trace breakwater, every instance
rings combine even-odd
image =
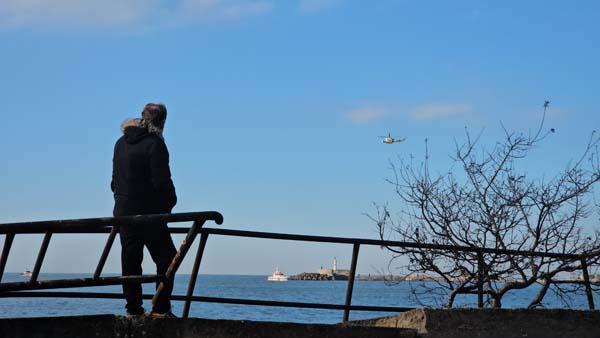
[[[288,277],[289,280],[321,281],[348,280],[348,275],[342,274],[327,274],[308,272],[305,272]],[[395,281],[395,282],[407,280],[418,280],[416,279],[408,279],[404,276],[393,275],[373,275],[369,274],[365,275],[357,275],[355,278],[356,281]],[[432,279],[422,279],[423,281]]]
[[[304,272],[299,274],[291,276],[287,279],[292,280],[315,281],[339,280],[348,280],[348,276],[344,275],[336,275],[338,274],[329,275],[317,273],[312,273]]]

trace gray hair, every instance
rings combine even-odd
[[[162,134],[166,120],[167,116],[167,110],[166,106],[162,103],[147,103],[142,112],[142,124],[147,128],[149,132],[157,135],[161,138],[163,138]]]
[[[163,128],[160,127],[156,125],[151,121],[146,121],[148,120],[141,119],[141,127],[145,127],[148,131],[150,133],[156,134],[158,136],[162,139],[164,139],[163,134]]]

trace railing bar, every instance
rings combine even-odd
[[[585,281],[581,280],[552,280],[552,284],[581,284],[585,285],[586,284]],[[595,282],[590,279],[590,285],[599,286],[600,286],[600,281]]]
[[[343,310],[347,307],[345,305],[312,303],[292,302],[275,301],[255,300],[228,298],[197,296],[191,296],[192,301],[229,304],[254,305],[274,306],[283,307],[313,308],[322,309]],[[414,308],[402,307],[390,307],[364,306],[358,305],[354,306],[350,305],[350,310],[367,311],[380,311],[401,312],[413,309]]]
[[[94,279],[100,278],[100,276],[102,273],[102,269],[104,269],[104,264],[106,264],[106,259],[107,259],[113,244],[117,235],[117,227],[113,226],[108,237],[104,246],[104,250],[102,250],[102,255],[100,256],[100,260],[98,261],[98,265],[96,266],[96,270],[94,273]]]
[[[1,282],[8,258],[13,242],[15,235],[14,233],[8,233],[10,234],[6,234],[5,239],[3,246],[2,253],[0,257],[0,282]]]
[[[204,221],[195,221],[189,231],[172,261],[167,270],[165,274],[165,279],[158,287],[152,301],[153,306],[157,303],[165,287],[165,282],[170,283],[173,279],[179,267],[186,255],[194,240],[198,233],[198,230],[203,227]]]
[[[113,226],[109,235],[106,243],[100,258],[96,269],[94,273],[93,278],[95,279],[99,278],[101,274],[113,244],[117,233],[117,227]]]
[[[13,292],[23,290],[33,290],[54,289],[74,287],[89,287],[111,285],[119,285],[129,283],[153,283],[157,281],[162,280],[163,276],[157,275],[143,275],[141,276],[126,276],[102,277],[97,279],[89,278],[55,280],[48,280],[38,281],[34,284],[27,282],[16,282],[0,284],[0,292]]]
[[[74,226],[67,229],[61,228],[51,228],[53,234],[109,234],[112,230],[112,226],[94,227],[90,228],[85,226]],[[169,232],[172,234],[187,234],[190,228],[188,227],[169,227]],[[21,230],[14,232],[19,234],[45,234],[46,230],[34,229],[21,229]],[[0,230],[0,235],[10,233],[14,233],[12,232],[4,232]]]
[[[44,236],[41,247],[40,248],[32,273],[30,281],[30,284],[35,284],[37,281],[42,265],[44,259],[52,236],[52,232],[48,231]]]
[[[586,292],[586,295],[588,300],[589,308],[590,310],[594,310],[595,306],[593,296],[588,269],[587,262],[585,258],[584,258],[582,259],[581,260],[581,267],[583,275]]]
[[[218,224],[222,224],[223,218],[220,213],[213,211],[205,212],[177,213],[124,216],[95,218],[44,221],[26,222],[10,223],[0,224],[0,230],[5,231],[9,229],[14,229],[17,233],[20,229],[29,228],[36,228],[51,227],[66,228],[78,226],[103,227],[121,223],[132,224],[132,223],[139,224],[151,222],[163,222],[167,223],[178,222],[205,221],[211,220]]]
[[[580,254],[566,254],[547,252],[530,251],[508,250],[504,249],[484,248],[422,243],[395,241],[380,240],[359,238],[351,238],[292,234],[261,232],[240,230],[209,228],[203,228],[200,232],[206,232],[210,234],[227,236],[246,237],[266,239],[274,239],[300,241],[329,243],[350,244],[358,243],[362,245],[389,246],[393,246],[409,248],[417,248],[450,251],[473,252],[479,252],[491,254],[511,254],[523,256],[532,256],[547,257],[579,260],[583,256]]]
[[[306,308],[332,310],[344,310],[347,306],[338,304],[309,303],[260,300],[229,298],[198,296],[192,296],[190,300],[198,302],[262,306],[284,307],[297,308]],[[0,297],[11,298],[16,298],[20,297],[27,298],[87,298],[110,299],[124,299],[123,293],[74,292],[49,292],[25,291],[23,292],[8,292],[0,294]],[[350,308],[353,311],[395,312],[403,312],[415,309],[411,307],[392,307],[380,306],[358,305],[351,305]],[[173,295],[171,300],[176,301],[186,301],[188,295]],[[151,294],[144,294],[142,299],[151,299],[155,296]]]
[[[484,275],[484,260],[482,252],[478,252],[477,255],[477,260],[478,258],[477,264],[478,268],[477,281],[477,291],[478,307],[483,309],[484,305],[483,293]]]
[[[191,298],[190,298],[193,294],[196,282],[199,269],[205,248],[208,239],[209,233],[202,233],[201,236],[200,241],[194,263],[190,278],[186,295],[187,299],[185,301],[182,314],[183,319],[188,317],[191,304]]]
[[[349,316],[352,297],[356,271],[358,255],[359,254],[360,244],[358,243],[354,243],[351,264],[350,274],[348,279],[348,283],[346,293],[345,307],[343,317],[343,322],[347,322],[349,320]]]
[[[316,236],[260,232],[225,229],[205,228],[199,231],[217,235],[259,238],[331,243],[349,244],[358,243],[366,245],[387,246],[393,246],[409,248],[419,248],[435,250],[445,250],[467,252],[480,252],[490,254],[510,254],[524,256],[546,257],[579,260],[583,257],[591,257],[589,253],[583,254],[565,254],[549,252],[509,250],[489,248],[479,248],[434,244],[376,240],[371,239]],[[84,228],[80,225],[65,227],[52,227],[52,233],[107,233],[111,231],[110,228],[104,225],[92,228]],[[21,233],[44,233],[46,228],[38,228],[22,227],[8,230],[3,228],[4,225],[0,225],[0,234],[5,234],[10,232]],[[168,229],[172,233],[177,233],[181,234],[189,232],[189,228],[176,227]],[[179,220],[174,220],[168,219],[168,222],[174,222]],[[114,221],[113,217],[105,220]],[[88,226],[93,226],[99,224],[89,224]]]

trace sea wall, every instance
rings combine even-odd
[[[497,309],[415,309],[401,314],[397,316],[385,317],[369,320],[351,322],[350,325],[374,327],[409,328],[416,329],[420,337],[429,338],[510,338],[514,337],[541,338],[600,338],[600,311],[555,310]]]
[[[307,324],[223,320],[191,319],[133,319],[111,315],[96,315],[94,316],[59,317],[0,319],[0,338],[200,338],[240,338],[244,337],[265,338],[324,338],[345,337],[368,338],[417,338],[416,330],[379,327],[375,328],[367,327],[356,327],[341,325]]]
[[[537,338],[600,338],[600,311],[540,310],[417,309],[395,316],[352,322],[334,325],[199,319],[134,319],[111,315],[32,318],[0,319],[0,338],[151,338],[239,338],[243,337],[266,338],[327,338],[331,337],[390,338],[514,338],[518,337]]]

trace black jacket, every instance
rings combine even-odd
[[[169,154],[165,143],[159,136],[148,132],[145,128],[137,127],[127,127],[124,131],[124,135],[115,143],[113,162],[113,170],[111,188],[114,193],[116,203],[115,208],[115,214],[169,213],[175,205],[177,200],[169,166]]]

